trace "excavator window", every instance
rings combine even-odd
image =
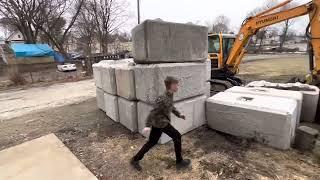
[[[223,38],[223,58],[224,64],[226,60],[227,60],[231,50],[235,41],[235,38]]]
[[[220,43],[219,36],[217,35],[213,35],[215,36],[209,36],[208,39],[208,52],[211,53],[219,53],[220,49]]]

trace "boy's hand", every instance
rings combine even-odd
[[[180,115],[180,118],[185,120],[185,116],[184,115]]]
[[[151,128],[150,127],[146,127],[142,130],[142,134],[148,137],[149,133],[150,135]]]

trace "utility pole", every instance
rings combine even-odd
[[[140,0],[137,0],[137,5],[138,19],[138,24],[140,24]]]

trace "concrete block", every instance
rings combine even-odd
[[[102,89],[106,92],[110,94],[116,95],[117,93],[116,77],[115,72],[115,68],[121,66],[125,66],[129,64],[129,63],[133,63],[133,60],[131,59],[125,59],[123,60],[106,60],[99,62],[99,66],[98,70],[100,71]]]
[[[25,142],[16,146],[8,148],[4,150],[0,151],[0,160],[1,164],[0,169],[0,179],[3,180],[98,180],[72,152],[53,134],[50,134],[33,140]]]
[[[92,65],[93,73],[94,80],[95,84],[96,87],[101,88],[102,88],[102,83],[100,69],[100,64],[98,63],[96,63]]]
[[[184,115],[186,116],[186,120],[185,120],[178,118],[173,114],[171,114],[171,123],[182,135],[192,130],[205,124],[206,123],[205,114],[205,104],[206,96],[202,95],[204,96],[200,96],[182,101],[175,103],[175,107]],[[153,106],[140,101],[138,103],[138,128],[140,133],[141,133],[143,128],[145,127],[146,119],[150,112],[153,108]],[[162,135],[159,141],[160,144],[163,144],[171,140],[171,138],[165,134],[162,134]]]
[[[296,131],[296,135],[294,145],[294,147],[300,150],[306,150],[310,151],[314,149],[317,137],[319,136],[319,131],[313,128],[305,126],[299,126]]]
[[[295,127],[292,127],[296,129],[298,126],[300,122],[301,109],[302,107],[303,97],[302,93],[298,91],[282,90],[270,88],[256,87],[251,88],[236,86],[226,90],[225,92],[229,92],[245,94],[261,95],[265,96],[280,97],[292,99],[296,100],[298,105],[297,110],[298,111],[297,116],[297,122]]]
[[[135,101],[130,101],[123,98],[119,97],[118,101],[119,111],[120,123],[123,125],[132,132],[137,132],[138,130],[138,122],[137,117],[138,119],[137,110],[137,102]]]
[[[221,92],[207,99],[206,106],[206,114],[208,125],[215,130],[247,138],[253,138],[262,143],[281,149],[289,149],[292,142],[292,136],[295,130],[292,124],[296,124],[297,110],[297,101],[291,99],[276,97],[271,97],[247,94],[245,95],[237,93]]]
[[[132,30],[133,50],[134,61],[137,63],[147,63],[149,64],[153,63],[176,62],[180,62],[205,61],[207,58],[207,43],[208,45],[207,34],[208,32],[207,27],[195,25],[166,22],[160,21],[146,20]]]
[[[211,78],[211,60],[209,59],[207,59],[205,63],[206,63],[206,67],[207,67],[206,71],[207,73],[206,80],[210,80]]]
[[[105,110],[107,116],[109,117],[116,122],[119,122],[119,114],[118,101],[118,97],[107,93],[104,93]]]
[[[116,81],[117,91],[117,95],[127,99],[130,100],[136,100],[135,84],[134,71],[134,66],[128,65],[124,66],[120,66],[115,68]]]
[[[179,89],[174,97],[174,101],[181,100],[199,95],[205,94],[206,90],[205,84],[206,84],[206,63],[163,63],[165,64],[141,65],[136,65],[134,69],[135,75],[136,93],[137,99],[145,102],[149,104],[154,104],[154,102],[157,97],[165,92],[164,80],[167,76],[171,76],[175,77],[179,79]]]
[[[300,82],[294,83],[285,83],[287,84],[281,83],[272,83],[264,81],[255,81],[248,84],[247,87],[263,87],[280,89],[285,90],[299,91],[303,94],[303,98],[301,114],[300,118],[301,122],[314,122],[315,120],[317,109],[318,102],[319,98],[319,88],[315,86],[304,84],[298,83]]]
[[[98,88],[96,88],[96,99],[98,108],[104,111],[105,111],[105,106],[104,97],[104,93],[102,89]]]
[[[205,94],[208,99],[211,95],[211,87],[210,82],[206,82],[206,86],[205,84],[206,88],[206,90]]]

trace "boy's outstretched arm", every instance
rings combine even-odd
[[[176,108],[176,107],[173,106],[172,113],[178,117],[178,118],[185,119],[185,116],[180,113]]]

